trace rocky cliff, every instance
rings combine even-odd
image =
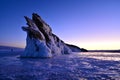
[[[43,21],[41,17],[35,13],[32,14],[32,19],[29,18],[25,16],[25,18],[27,22],[27,25],[29,26],[24,26],[22,27],[23,31],[26,31],[27,33],[26,43],[26,47],[24,53],[21,54],[21,57],[51,57],[55,55],[65,54],[69,54],[73,51],[81,51],[80,48],[79,48],[75,46],[71,46],[65,43],[60,39],[59,38],[59,37],[52,33],[52,30],[50,26],[44,21]]]

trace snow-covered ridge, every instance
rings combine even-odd
[[[21,54],[21,57],[51,57],[55,55],[68,54],[69,54],[73,51],[78,51],[76,52],[80,51],[79,52],[81,51],[80,48],[76,47],[77,46],[72,46],[72,47],[69,45],[65,43],[54,34],[53,35],[52,30],[50,26],[44,21],[43,21],[41,17],[35,13],[32,14],[32,19],[29,18],[25,16],[26,22],[27,20],[27,25],[29,26],[25,27],[22,27],[23,31],[26,31],[27,33],[26,43],[26,47],[24,53]]]

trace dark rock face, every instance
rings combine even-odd
[[[65,44],[73,51],[71,52],[81,52],[81,49],[78,47],[74,45],[69,44]]]
[[[81,52],[87,52],[89,51],[83,48],[81,48]]]
[[[67,44],[63,43],[65,42],[58,38],[54,33],[53,35],[52,30],[50,26],[45,22],[44,22],[40,16],[34,13],[32,15],[32,19],[29,18],[25,16],[26,22],[27,20],[27,25],[29,26],[25,27],[22,27],[23,31],[26,31],[27,33],[26,46],[25,50],[23,54],[21,54],[21,57],[51,57],[55,55],[64,54],[69,54],[73,51],[78,52],[78,51],[80,52],[81,51],[79,47],[75,46],[71,46]]]
[[[83,48],[80,48],[77,46],[69,44],[65,44],[73,51],[71,52],[87,52],[89,51]]]

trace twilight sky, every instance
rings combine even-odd
[[[85,48],[91,50],[98,49],[96,50],[103,49],[120,49],[120,0],[0,0],[0,45],[7,45],[11,46],[24,47],[25,45],[26,33],[22,31],[21,26],[25,26],[26,22],[23,16],[26,16],[31,17],[33,12],[37,13],[52,27],[53,33],[54,33],[67,43],[75,44],[76,45],[82,48]]]

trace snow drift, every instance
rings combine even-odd
[[[46,57],[51,57],[55,55],[65,54],[69,54],[73,51],[78,51],[80,52],[81,50],[77,48],[79,47],[73,46],[75,47],[70,47],[70,45],[68,45],[65,43],[54,34],[53,35],[51,27],[47,24],[47,23],[42,20],[40,16],[35,13],[32,14],[32,19],[29,18],[25,16],[25,18],[27,22],[27,25],[29,26],[24,26],[22,27],[23,31],[26,31],[27,33],[26,43],[26,47],[24,53],[21,54],[21,57],[44,57],[48,58]]]

